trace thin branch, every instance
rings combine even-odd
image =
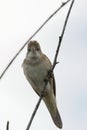
[[[9,121],[7,121],[6,130],[9,130]]]
[[[44,27],[45,24],[46,26],[46,24],[58,11],[67,4],[70,0],[66,1],[68,2],[61,3],[63,4],[54,12],[46,19],[48,20],[45,20],[45,21],[34,33],[27,41],[20,49],[15,55],[6,67],[0,76],[0,80],[1,79],[10,66],[19,54],[24,48],[27,44],[27,42],[28,44],[30,40]]]
[[[54,59],[53,65],[52,68],[52,73],[57,63],[57,59],[58,57],[59,51],[61,44],[64,34],[66,27],[69,17],[72,7],[74,3],[74,0],[72,0],[71,4],[66,17],[63,28],[61,35],[59,38],[59,40],[56,52]],[[39,99],[35,108],[31,117],[28,125],[26,129],[27,130],[29,130],[30,127],[34,117],[37,111],[37,109],[38,109],[42,99],[44,96],[44,91],[46,86],[48,82],[48,79],[45,84],[43,92]],[[48,78],[49,78],[49,77],[48,76]]]
[[[41,96],[38,101],[33,112],[28,125],[26,129],[27,130],[29,130],[30,127],[34,117],[40,104],[43,97],[44,96]]]
[[[66,27],[69,17],[71,10],[75,0],[72,0],[70,7],[65,20],[62,32],[60,38],[59,36],[59,41],[56,52],[53,64],[53,66],[52,70],[53,70],[57,62],[57,59],[59,51],[61,44],[64,34]]]
[[[31,117],[28,125],[27,126],[26,130],[29,130],[30,127],[34,117],[35,117],[35,115],[38,109],[42,99],[44,96],[45,87],[47,86],[48,80],[46,80],[45,83],[44,87],[42,88],[44,88],[42,93],[36,105]]]

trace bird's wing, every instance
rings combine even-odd
[[[56,85],[54,75],[53,73],[53,88],[54,94],[56,97]]]
[[[52,83],[53,89],[54,94],[56,97],[56,85],[55,81],[54,74],[53,74],[52,78],[51,77],[49,81],[50,83],[51,84]],[[48,61],[52,68],[52,64],[48,57],[44,54],[44,55],[48,60]],[[51,81],[53,82],[50,81],[53,80]]]

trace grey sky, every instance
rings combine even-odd
[[[60,63],[56,67],[54,71],[56,80],[57,98],[58,107],[64,124],[63,130],[87,130],[87,57],[87,15],[87,0],[76,0],[71,13],[66,30],[60,51],[58,60]],[[61,2],[61,0],[43,0],[45,1],[37,0],[14,0],[16,1],[8,0],[9,1],[4,0],[0,0],[0,59],[0,74],[10,60],[19,49],[27,40],[32,34],[43,22],[55,9],[57,9]],[[21,54],[17,58],[7,72],[3,78],[0,82],[0,130],[4,130],[8,119],[10,122],[10,130],[24,130],[28,122],[36,104],[38,100],[38,96],[34,92],[24,76],[21,65],[25,56],[26,52],[26,46]],[[50,59],[53,63],[53,60],[56,48],[58,42],[58,38],[61,33],[62,27],[64,20],[69,4],[68,4],[41,30],[34,38],[39,42],[40,42],[42,50]],[[56,126],[53,123],[48,111],[43,102],[42,102],[35,117],[30,130],[41,130],[48,129],[53,130],[53,129],[57,130]]]

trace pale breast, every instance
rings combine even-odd
[[[48,71],[49,70],[51,69],[51,65],[49,61],[47,65],[47,62],[43,62],[43,61],[36,64],[31,65],[30,63],[29,65],[29,62],[25,60],[27,62],[23,62],[23,67],[24,73],[27,79],[35,91],[40,94],[41,92],[42,90],[43,92],[43,88],[45,84],[44,80],[46,79]],[[46,89],[47,92],[50,88],[50,85],[46,85],[48,86]]]
[[[41,63],[42,64],[32,65],[28,65],[30,64],[23,65],[24,72],[28,80],[29,80],[29,78],[38,85],[42,83],[46,77],[49,69],[51,68],[49,66],[48,68],[45,64]]]

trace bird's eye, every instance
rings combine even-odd
[[[38,51],[41,49],[37,48],[35,49]]]
[[[32,49],[28,48],[28,52],[32,51],[30,50]]]

